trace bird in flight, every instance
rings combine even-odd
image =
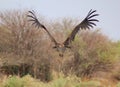
[[[70,45],[72,41],[74,41],[76,35],[80,29],[83,30],[89,29],[94,27],[95,26],[97,25],[93,22],[99,22],[99,20],[95,19],[94,18],[94,17],[99,15],[100,14],[96,14],[96,10],[92,10],[92,8],[88,13],[87,15],[82,22],[81,22],[77,25],[75,27],[70,34],[63,43],[58,43],[48,30],[43,24],[41,24],[36,16],[34,11],[27,11],[30,13],[26,16],[29,17],[29,21],[30,21],[33,23],[31,24],[38,28],[43,28],[49,36],[51,40],[54,44],[54,47],[53,48],[57,50],[59,52],[59,56],[62,57],[63,57],[64,51],[65,53],[66,48],[71,48]]]

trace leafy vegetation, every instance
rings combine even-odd
[[[26,76],[21,78],[17,77],[13,76],[15,77],[11,77],[6,80],[7,81],[2,84],[4,85],[0,87],[34,87],[32,86],[37,87],[67,87],[65,86],[70,87],[96,87],[100,86],[100,83],[97,81],[92,81],[84,82],[80,81],[80,82],[76,80],[73,82],[72,79],[68,79],[68,77],[66,78],[62,77],[52,81],[49,83],[44,83],[40,81],[34,79],[30,76],[28,75]]]
[[[118,82],[117,87],[120,87],[120,83],[119,84]]]
[[[5,84],[5,87],[24,87],[24,85],[21,79],[20,79],[16,77],[12,77],[8,79]]]

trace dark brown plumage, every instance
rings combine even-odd
[[[29,11],[29,15],[26,15],[30,18],[29,22],[30,21],[34,22],[31,24],[36,26],[35,27],[41,28],[40,27],[44,29],[48,34],[52,42],[54,42],[55,46],[52,48],[56,48],[57,50],[58,52],[59,50],[59,54],[62,58],[64,51],[65,53],[66,48],[70,48],[70,46],[69,46],[72,41],[74,41],[74,39],[76,35],[81,28],[81,30],[84,29],[89,29],[94,27],[95,26],[97,25],[93,22],[99,22],[97,21],[99,20],[95,19],[92,18],[99,15],[94,13],[97,11],[95,10],[92,11],[91,9],[88,13],[88,14],[85,19],[74,28],[71,33],[65,41],[61,44],[57,42],[54,38],[49,32],[45,26],[39,22],[34,12],[35,11]]]

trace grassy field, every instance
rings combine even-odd
[[[75,76],[70,76],[66,77],[62,76],[58,76],[60,77],[52,80],[53,81],[47,82],[43,82],[37,79],[32,78],[30,75],[27,75],[21,78],[17,76],[13,76],[6,78],[2,79],[0,82],[0,87],[120,87],[120,82],[116,83],[110,82],[108,79],[108,81],[104,79],[100,81],[100,78],[98,81],[97,79],[95,80],[96,79],[92,80],[85,80],[87,81],[80,79],[82,78],[79,78]]]

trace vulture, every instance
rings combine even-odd
[[[70,34],[63,43],[58,43],[48,30],[44,25],[40,23],[40,22],[36,16],[34,11],[33,10],[31,11],[27,11],[30,13],[26,16],[29,17],[29,20],[27,20],[32,22],[32,25],[36,26],[35,27],[44,29],[49,36],[49,37],[54,44],[54,47],[53,48],[57,50],[59,52],[59,56],[62,57],[63,57],[64,51],[65,53],[66,48],[71,48],[70,45],[73,40],[74,42],[75,37],[79,30],[84,30],[92,28],[97,25],[93,22],[97,22],[100,21],[94,18],[94,17],[99,15],[100,14],[96,14],[96,10],[92,10],[92,8],[88,13],[86,17],[77,25],[76,25]]]

